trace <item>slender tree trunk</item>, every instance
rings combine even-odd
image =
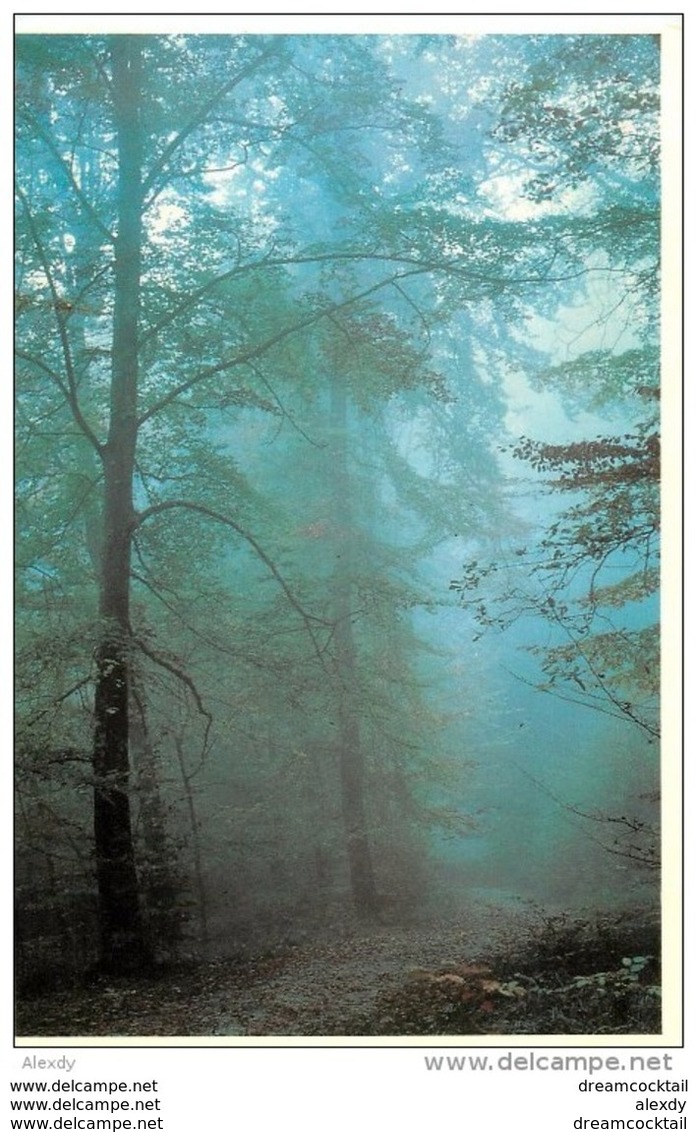
[[[141,245],[141,136],[139,110],[141,63],[138,37],[123,35],[112,39],[113,103],[119,159],[115,261],[111,396],[109,434],[103,449],[104,487],[104,515],[100,589],[101,637],[97,647],[94,754],[95,792],[94,825],[100,914],[102,967],[111,971],[134,970],[149,961],[141,914],[130,811],[129,775],[130,560],[133,516],[133,476],[137,427],[138,331]]]
[[[334,638],[337,681],[339,735],[338,750],[342,811],[346,840],[351,889],[355,909],[360,916],[370,917],[376,913],[378,902],[365,805],[365,761],[361,738],[357,654],[352,622],[353,608],[351,484],[348,467],[348,398],[340,377],[334,377],[331,387],[330,415],[332,432],[331,454],[334,495],[334,513],[337,531],[334,583],[334,617],[336,624]]]
[[[204,876],[203,857],[195,799],[191,773],[187,771],[182,740],[179,736],[174,735],[174,742],[187,804],[191,834],[191,838],[195,886],[200,932],[200,942],[204,950],[209,946],[210,938],[208,915],[208,902]]]

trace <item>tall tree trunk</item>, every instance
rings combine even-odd
[[[159,941],[171,955],[181,941],[181,884],[178,874],[178,853],[167,832],[166,809],[160,787],[161,777],[158,753],[151,739],[144,699],[137,685],[137,674],[130,673],[131,697],[129,723],[129,744],[131,767],[131,777],[135,779],[138,801],[138,821],[142,851],[139,862],[139,881],[142,907],[148,934]]]
[[[117,235],[115,249],[114,303],[110,416],[108,439],[102,451],[104,474],[104,515],[100,589],[101,636],[97,649],[94,754],[95,791],[94,824],[100,915],[102,967],[111,971],[134,970],[149,961],[141,914],[130,810],[129,777],[130,560],[133,516],[133,475],[137,432],[138,330],[141,259],[141,134],[139,110],[141,63],[138,37],[123,35],[112,38],[113,103],[118,149]]]
[[[365,761],[361,738],[359,680],[356,645],[353,629],[353,575],[351,485],[348,463],[348,399],[341,376],[335,376],[331,385],[330,415],[332,434],[331,447],[335,523],[337,528],[336,559],[334,578],[334,618],[336,626],[334,636],[338,705],[338,750],[342,813],[346,839],[351,889],[356,912],[361,916],[370,917],[376,913],[378,901],[368,830],[365,799]]]

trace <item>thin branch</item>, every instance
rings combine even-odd
[[[556,622],[565,634],[586,666],[598,688],[615,709],[619,718],[626,718],[655,738],[660,737],[660,729],[651,726],[647,721],[641,719],[634,711],[631,704],[617,696],[584,649],[583,644],[574,633],[572,629],[565,621],[559,612],[555,608],[551,610],[552,619]]]
[[[204,749],[206,748],[210,729],[213,723],[213,718],[204,705],[202,699],[194,682],[188,674],[160,653],[153,650],[139,637],[134,636],[133,640],[136,646],[154,663],[163,668],[178,679],[191,693],[198,711],[206,720],[206,724],[204,736]]]
[[[405,270],[395,272],[364,291],[302,320],[234,358],[202,371],[192,379],[178,386],[141,416],[139,423],[143,423],[184,392],[209,377],[253,359],[290,335],[315,323],[330,311],[338,311],[388,286],[397,286],[399,280],[426,274],[439,274],[451,275],[468,282],[500,290],[521,286],[570,281],[595,273],[607,274],[613,272],[611,268],[584,268],[554,277],[543,273],[519,278],[484,274],[458,265],[456,260],[419,259],[413,256],[359,250],[353,251],[287,256],[270,258],[270,253],[260,260],[233,268],[212,279],[197,289],[144,333],[138,342],[141,346],[193,306],[214,287],[246,272],[290,266],[320,265],[324,263],[363,262],[400,264]],[[413,306],[413,302],[402,292],[403,296]]]
[[[246,146],[242,143],[238,143],[245,153],[244,159],[231,163],[233,164],[216,167],[202,167],[196,166],[192,168],[178,171],[176,177],[178,180],[189,179],[218,173],[231,172],[247,164],[248,160],[248,151]],[[158,194],[155,194],[149,199],[148,204],[153,202]]]
[[[415,312],[423,327],[427,343],[431,343],[431,329],[428,320],[417,304],[411,298],[395,279],[393,286],[406,302]]]
[[[655,837],[656,831],[650,824],[637,819],[587,812],[578,807],[563,801],[547,786],[532,775],[518,763],[515,768],[539,790],[567,813],[601,824],[622,825],[629,833],[647,833]],[[658,857],[650,844],[645,848],[635,845],[620,848],[616,839],[612,846],[584,830],[585,837],[608,853],[630,860],[647,868],[657,869],[661,867]]]
[[[62,303],[54,281],[47,255],[26,198],[22,190],[17,187],[17,192],[23,207],[32,239],[36,248],[41,266],[50,290],[54,314],[58,330],[66,375],[67,385],[56,375],[52,374],[54,381],[67,401],[75,421],[85,437],[101,458],[103,447],[85,418],[79,405],[76,376],[66,324],[66,317],[62,312]],[[51,375],[50,368],[43,366],[44,370]]]
[[[216,276],[196,289],[143,333],[138,340],[138,346],[141,347],[168,325],[194,306],[212,289],[247,271],[267,266],[270,253],[258,261],[242,265],[238,265]]]
[[[36,116],[27,110],[19,113],[37,133],[51,154],[62,173],[67,180],[70,187],[87,214],[99,230],[104,238],[111,244],[115,244],[115,236],[99,216],[94,207],[77,182],[72,171],[61,155],[53,139]]]
[[[249,366],[270,393],[278,408],[283,418],[289,422],[292,428],[296,431],[311,445],[319,449],[323,449],[327,447],[326,443],[313,440],[313,438],[301,428],[285,407],[272,386],[259,367],[250,361]]]
[[[27,729],[34,727],[43,717],[57,710],[59,704],[70,698],[76,692],[93,682],[92,675],[81,679],[62,694],[53,698],[51,704],[47,707],[36,713],[28,719],[25,725]]]
[[[143,184],[143,197],[149,192],[176,152],[193,132],[204,122],[211,112],[229,92],[254,73],[270,58],[279,54],[280,48],[275,45],[265,51],[215,91],[213,95],[201,106],[174,138],[170,142],[148,172]],[[146,203],[146,209],[155,198],[153,194]]]
[[[208,518],[231,528],[249,544],[279,584],[289,603],[301,617],[312,643],[317,658],[323,663],[323,650],[317,638],[315,625],[328,625],[325,620],[308,613],[295,596],[273,561],[263,549],[255,537],[233,519],[195,501],[181,500],[169,500],[150,506],[136,516],[134,530],[150,518],[170,510],[185,510],[200,514]]]
[[[616,704],[611,700],[612,707],[593,702],[589,697],[584,699],[579,696],[568,695],[555,688],[548,687],[527,679],[504,666],[502,666],[507,673],[515,679],[536,691],[549,694],[560,700],[584,707],[623,721],[628,724],[633,724],[645,731],[654,739],[660,737],[660,731],[654,728],[646,722],[624,710],[621,704]]]
[[[249,363],[262,356],[276,345],[302,330],[314,325],[323,319],[364,299],[392,284],[394,279],[422,273],[420,269],[404,273],[400,273],[382,280],[342,301],[320,309],[275,333],[256,345],[251,346],[232,357],[207,367],[175,387],[148,408],[140,417],[138,421],[139,427],[176,400],[182,394],[192,389],[215,375]]]

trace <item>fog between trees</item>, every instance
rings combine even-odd
[[[133,971],[179,954],[216,954],[347,930],[347,926],[458,916],[479,898],[568,909],[656,903],[658,852],[658,46],[653,36],[19,36],[17,56],[17,852],[19,976],[29,981],[50,972]]]

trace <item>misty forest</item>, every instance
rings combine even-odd
[[[16,970],[18,1032],[27,1035],[351,1036],[660,1033],[658,504],[659,468],[659,38],[651,35],[49,35],[18,36],[16,123]]]

